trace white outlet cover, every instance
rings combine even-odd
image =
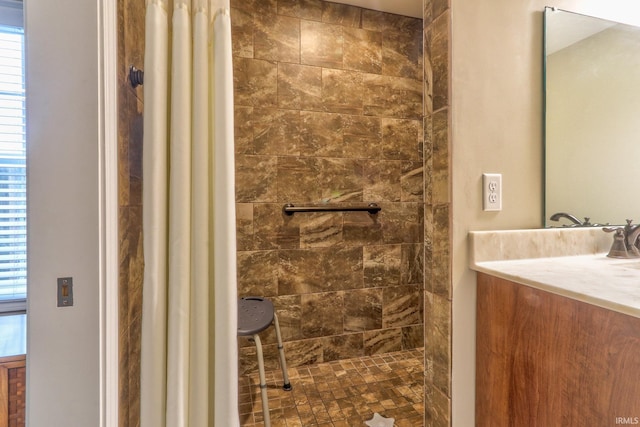
[[[502,175],[497,173],[483,173],[482,181],[483,209],[485,211],[502,211]]]

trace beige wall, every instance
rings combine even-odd
[[[553,6],[582,13],[602,16],[609,19],[628,20],[635,5],[621,0],[604,2],[579,0],[565,1],[539,0],[524,2],[506,0],[477,1],[451,0],[452,133],[453,251],[452,277],[453,285],[453,325],[452,426],[474,426],[475,328],[475,273],[468,269],[467,234],[469,230],[537,228],[542,224],[542,24],[544,6]],[[481,176],[484,171],[503,174],[503,210],[499,212],[483,212],[481,201]]]
[[[28,201],[28,259],[29,295],[27,303],[27,425],[34,427],[52,426],[100,426],[101,383],[100,314],[101,277],[100,231],[104,225],[100,211],[100,164],[99,57],[97,53],[99,33],[96,27],[99,15],[98,2],[59,1],[55,2],[26,1],[25,5],[26,53],[27,71]],[[72,276],[74,284],[74,307],[56,307],[56,278]]]

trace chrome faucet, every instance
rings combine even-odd
[[[640,235],[640,224],[633,225],[631,220],[626,220],[627,223],[624,228],[624,234],[626,238],[626,243],[629,249],[634,249],[634,251],[638,253],[638,256],[640,256],[640,241],[637,239]]]
[[[563,212],[558,212],[551,215],[550,220],[554,221],[558,221],[562,218],[566,218],[573,223],[569,227],[582,227],[599,226],[599,224],[594,224],[590,223],[590,217],[584,217],[584,222],[580,221],[576,216]]]
[[[607,256],[614,258],[636,258],[640,257],[640,224],[632,224],[632,220],[626,219],[627,224],[625,226],[611,227],[604,227],[602,231],[609,232],[615,232],[614,237],[614,241],[610,250]]]
[[[550,218],[550,220],[555,221],[559,221],[561,217],[562,218],[565,218],[569,220],[575,225],[582,225],[582,223],[578,218],[573,215],[567,213],[561,212],[557,213],[554,213]]]

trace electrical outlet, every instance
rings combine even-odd
[[[502,211],[502,175],[493,173],[483,173],[483,211]]]

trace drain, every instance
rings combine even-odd
[[[365,424],[370,427],[393,427],[395,419],[393,418],[386,418],[382,416],[378,413],[374,413],[373,417],[371,420],[365,421]]]

